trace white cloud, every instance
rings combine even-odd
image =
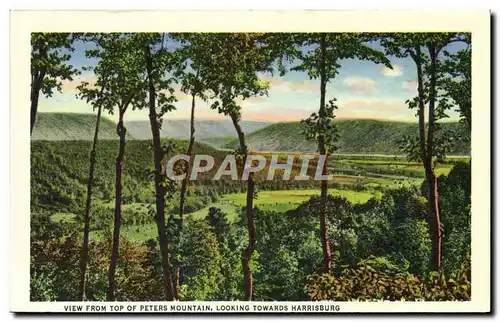
[[[351,89],[352,89],[356,91],[370,91],[375,89],[376,85],[375,81],[369,78],[363,77],[348,77],[343,80],[344,84]]]
[[[403,110],[406,110],[404,100],[398,99],[383,99],[373,98],[375,99],[367,98],[353,98],[349,99],[339,100],[339,105],[344,111],[349,110],[353,110],[360,109],[369,110],[373,112],[389,111],[395,113],[397,113]]]
[[[415,81],[406,81],[402,83],[402,88],[409,91],[416,91],[418,86],[418,83]]]
[[[403,75],[403,69],[401,66],[394,64],[392,65],[393,69],[391,69],[385,66],[381,66],[380,68],[380,72],[385,76],[390,77],[395,77]]]
[[[260,78],[270,83],[270,90],[274,90],[273,89],[286,92],[319,92],[319,81],[315,80],[298,80],[290,81],[284,80],[280,77],[275,77],[266,75]]]
[[[89,83],[90,87],[94,86],[95,82],[97,81],[97,77],[93,74],[83,74],[74,78],[72,81],[65,79],[64,80],[60,79],[59,80],[61,83],[61,88],[63,91],[76,92],[77,92],[77,87],[83,83],[85,82]]]

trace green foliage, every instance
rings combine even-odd
[[[84,68],[96,76],[95,82],[82,82],[78,87],[79,92],[78,97],[92,104],[94,108],[101,107],[110,114],[117,113],[122,121],[123,116],[130,105],[134,108],[142,108],[140,94],[146,95],[140,92],[144,85],[145,77],[142,68],[142,56],[137,54],[137,34],[119,33],[100,33],[94,34],[90,33],[85,35],[84,39],[92,42],[97,46],[86,50],[85,54],[87,58],[97,60],[97,65]]]
[[[258,256],[254,259],[255,265],[255,290],[254,299],[259,300],[296,300],[305,299],[304,287],[307,275],[315,271],[321,263],[321,248],[315,226],[316,221],[299,217],[300,215],[294,212],[280,213],[273,211],[261,211],[257,209],[255,213],[255,217],[258,236],[257,250]]]
[[[445,50],[444,49],[444,54],[447,58],[444,63],[443,66],[446,75],[442,82],[441,86],[446,93],[447,96],[452,100],[460,114],[464,123],[470,128],[471,128],[471,62],[471,56],[472,52],[471,43],[471,33],[464,35],[463,40],[467,45],[467,47],[455,53],[451,53]]]
[[[320,77],[320,64],[317,63],[319,59],[324,60],[325,68],[325,80],[329,80],[336,77],[341,67],[341,60],[345,59],[354,58],[372,61],[376,63],[382,63],[388,67],[392,68],[389,61],[385,56],[385,54],[367,44],[366,41],[370,40],[367,34],[357,33],[311,33],[307,34],[301,34],[295,38],[300,45],[311,49],[298,55],[300,60],[300,64],[290,69],[297,71],[306,71],[311,79],[315,79]],[[324,41],[324,51],[320,45]]]
[[[380,201],[373,200],[365,205],[357,206],[355,210],[357,214],[354,219],[358,240],[358,259],[365,258],[370,255],[383,256],[391,259],[394,263],[406,268],[411,273],[426,275],[428,268],[428,263],[431,249],[428,225],[426,221],[426,200],[415,187],[404,187],[390,190],[384,195]]]
[[[202,220],[193,220],[188,223],[187,222],[181,233],[179,243],[173,243],[177,249],[173,252],[178,257],[178,261],[182,269],[181,290],[180,299],[185,300],[197,301],[204,300],[217,300],[217,295],[221,292],[220,288],[223,277],[221,270],[221,263],[222,259],[218,242],[216,237],[210,227]]]
[[[461,263],[466,259],[466,253],[471,249],[471,167],[470,163],[459,163],[455,165],[447,176],[441,176],[438,178],[439,200],[441,215],[441,221],[443,232],[443,268],[445,272],[450,273],[456,272],[460,267]]]
[[[411,274],[398,271],[392,264],[374,257],[370,257],[361,261],[352,267],[346,267],[340,275],[328,274],[316,274],[309,276],[307,288],[308,295],[311,300],[356,301],[435,301],[470,301],[471,285],[468,275],[470,271],[470,262],[463,265],[460,272],[449,277],[432,271],[426,279]]]
[[[271,66],[272,58],[266,48],[266,44],[262,40],[263,34],[237,33],[212,33],[204,34],[201,43],[197,42],[192,45],[200,47],[196,50],[197,55],[193,57],[199,77],[204,84],[204,89],[209,92],[208,97],[212,101],[211,108],[218,111],[218,113],[231,116],[238,120],[240,119],[240,108],[237,99],[244,100],[254,96],[267,95],[269,84],[260,79],[258,72],[272,72]],[[217,60],[217,64],[212,63]]]
[[[428,270],[428,260],[430,252],[430,245],[428,227],[424,219],[426,206],[425,201],[416,188],[401,188],[388,191],[381,201],[374,198],[366,202],[353,204],[341,197],[329,194],[326,205],[327,219],[329,224],[328,233],[334,258],[334,269],[338,272],[343,265],[352,265],[361,259],[371,255],[388,257],[396,264],[411,272],[425,275]],[[295,210],[288,212],[293,216],[290,220],[296,222],[297,226],[293,233],[303,230],[316,236],[311,242],[316,243],[319,248],[319,223],[318,216],[320,212],[321,202],[319,197],[313,197]]]
[[[33,214],[31,220],[30,300],[35,301],[79,301],[78,289],[79,281],[79,258],[81,250],[81,234],[74,223],[55,223],[50,220],[49,216],[41,214]],[[116,276],[118,288],[117,293],[117,300],[126,301],[162,300],[163,288],[158,282],[161,276],[161,270],[158,274],[155,255],[155,250],[146,244],[139,244],[122,238],[120,242],[119,257]],[[107,278],[111,240],[110,235],[102,241],[90,242],[90,259],[88,273],[88,300],[101,301],[106,300]]]
[[[415,134],[418,126],[414,123],[409,123],[359,119],[361,120],[333,120],[339,134],[339,139],[337,144],[339,153],[371,153],[394,154],[400,154],[398,137]],[[264,122],[248,122],[242,121],[241,125],[247,133],[246,137],[250,150],[254,151],[299,152],[315,152],[318,145],[311,141],[306,140],[301,133],[302,128],[299,122],[282,122],[269,125]],[[33,132],[32,140],[91,140],[95,124],[95,116],[91,115],[71,113],[39,113],[36,127]],[[233,124],[229,121],[197,121],[195,125],[197,136],[204,143],[208,143],[216,147],[234,149],[239,145]],[[451,122],[442,123],[442,133],[456,132],[456,140],[450,154],[465,155],[470,154],[470,141],[466,126]],[[185,121],[171,120],[164,120],[162,131],[162,137],[179,138],[187,138],[189,125]],[[139,139],[150,139],[149,121],[131,121],[126,123],[128,140]],[[99,135],[100,140],[116,139],[116,124],[102,116]],[[225,133],[234,136],[214,137],[218,133]]]
[[[405,221],[394,228],[394,241],[397,249],[393,256],[397,254],[400,260],[403,258],[408,264],[408,271],[425,275],[428,269],[431,250],[431,241],[429,235],[429,228],[427,222],[424,220],[414,218]]]
[[[220,283],[216,297],[218,299],[233,300],[237,300],[241,298],[243,293],[241,287],[243,281],[243,277],[241,263],[241,249],[244,249],[243,227],[237,227],[233,224],[229,222],[227,214],[218,209],[211,207],[205,219],[216,238],[221,256],[220,267],[221,278]]]
[[[382,63],[392,69],[390,62],[383,52],[371,47],[365,42],[369,40],[368,35],[352,33],[323,33],[313,34],[304,34],[294,37],[300,47],[310,48],[301,52],[296,52],[300,62],[297,66],[292,67],[291,70],[307,72],[310,79],[320,79],[320,106],[317,114],[313,113],[309,118],[302,121],[303,127],[303,133],[308,140],[318,140],[318,153],[325,154],[329,152],[333,152],[338,148],[334,145],[339,137],[338,130],[333,122],[334,118],[334,111],[338,108],[336,104],[336,99],[332,98],[326,106],[326,84],[338,74],[342,59],[349,59],[356,58],[360,60],[368,60],[377,63]]]
[[[430,166],[433,159],[441,160],[452,148],[455,134],[445,132],[438,136],[434,133],[439,133],[442,128],[436,121],[441,119],[448,118],[447,112],[453,107],[453,103],[462,104],[462,108],[457,108],[466,119],[466,114],[470,114],[470,103],[467,103],[467,89],[463,94],[464,100],[457,99],[454,103],[450,94],[463,84],[456,83],[458,74],[462,74],[458,81],[468,85],[470,94],[470,82],[467,84],[467,57],[463,57],[465,65],[465,71],[455,67],[458,57],[452,56],[446,51],[451,43],[458,42],[470,42],[470,36],[462,33],[441,33],[435,32],[414,34],[406,33],[398,33],[386,34],[381,37],[381,43],[387,54],[401,58],[410,57],[415,64],[418,82],[416,97],[406,101],[410,109],[417,109],[417,114],[421,128],[427,127],[427,134],[419,133],[417,137],[413,134],[402,138],[401,147],[411,160],[418,160]],[[428,120],[424,120],[424,108],[428,103]]]
[[[71,81],[73,76],[78,75],[80,72],[68,63],[71,57],[70,53],[74,51],[73,42],[78,35],[66,33],[31,33],[31,66],[32,88],[37,81],[41,81],[40,88],[43,94],[47,97],[52,97],[54,88],[61,92],[62,81],[66,80]]]
[[[302,133],[306,138],[307,140],[316,142],[320,136],[324,138],[328,150],[332,152],[338,149],[334,144],[338,141],[339,137],[338,130],[333,122],[335,118],[334,111],[339,108],[336,104],[336,99],[332,99],[325,108],[325,111],[323,116],[320,115],[320,113],[312,113],[309,118],[301,121],[302,129]]]
[[[48,301],[76,299],[78,282],[78,266],[79,252],[75,250],[79,245],[74,223],[55,223],[51,221],[49,216],[44,214],[33,214],[31,218],[30,241],[30,299],[34,301]]]

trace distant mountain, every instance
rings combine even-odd
[[[361,119],[335,121],[339,132],[338,153],[364,153],[401,154],[399,141],[405,136],[416,137],[418,132],[418,124],[414,123]],[[273,123],[268,122],[242,121],[241,125],[246,133],[246,139],[250,150],[257,151],[313,152],[317,150],[316,142],[305,140],[301,132],[302,128],[299,122]],[[92,140],[94,131],[96,116],[91,114],[61,113],[39,113],[32,136],[32,140]],[[195,122],[196,141],[207,143],[217,148],[225,148],[232,149],[237,148],[239,144],[233,124],[230,120],[199,120]],[[189,136],[189,120],[164,120],[162,128],[161,136],[186,140]],[[151,139],[150,121],[128,121],[126,125],[129,139]],[[104,116],[101,120],[99,136],[101,140],[117,139],[115,123]],[[442,133],[453,131],[467,137],[471,137],[463,124],[455,122],[453,123],[442,123]],[[450,154],[458,154],[462,155],[470,153],[470,140],[456,140]]]
[[[229,136],[236,137],[237,135],[234,126],[230,120],[195,120],[195,136],[197,140],[202,140],[212,137],[218,137]],[[189,138],[190,126],[190,120],[164,120],[162,125],[161,134],[162,137],[178,138],[185,139]],[[130,122],[125,122],[128,132],[136,139],[151,139],[151,131],[149,121],[128,121]],[[248,133],[261,129],[271,124],[270,122],[246,121],[241,121],[241,124],[245,132]]]
[[[94,134],[96,115],[90,114],[66,113],[38,113],[36,122],[31,140],[92,140]],[[196,138],[198,141],[217,136],[236,137],[236,132],[232,123],[230,120],[199,120],[195,122]],[[190,125],[190,120],[164,120],[161,131],[161,136],[164,137],[186,139],[189,137]],[[151,131],[149,121],[130,121],[125,123],[129,139],[151,139]],[[103,140],[113,139],[117,139],[116,130],[116,122],[102,116],[100,125],[99,138]],[[242,121],[241,124],[245,132],[248,133],[265,127],[271,124],[270,122],[246,121]]]
[[[96,115],[90,114],[66,113],[38,113],[31,138],[33,140],[93,140],[95,127]],[[117,139],[116,128],[116,124],[107,118],[102,117],[100,122],[99,137],[102,140]],[[133,137],[129,135],[130,140]]]
[[[356,119],[352,120],[335,120],[339,132],[338,153],[369,153],[392,154],[401,154],[399,141],[405,136],[416,137],[418,133],[418,123],[411,123],[363,119]],[[313,152],[317,151],[317,142],[305,140],[301,132],[301,126],[299,122],[289,122],[285,123],[275,123],[247,135],[246,140],[251,151],[268,151]],[[470,140],[457,140],[452,149],[451,154],[458,154],[462,155],[470,153]],[[453,123],[442,123],[442,134],[452,130],[463,135],[468,131],[462,123],[455,122]],[[222,146],[231,149],[235,148],[239,145],[239,141],[235,138]]]

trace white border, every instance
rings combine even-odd
[[[10,219],[11,245],[10,277],[11,283],[10,311],[63,312],[64,306],[72,303],[34,303],[29,302],[29,168],[29,94],[29,38],[32,31],[185,31],[293,31],[297,32],[332,31],[471,31],[474,49],[472,59],[473,80],[472,97],[473,104],[472,149],[472,300],[466,303],[436,302],[375,302],[367,303],[349,302],[341,303],[341,312],[486,312],[490,310],[490,132],[490,17],[489,11],[391,11],[373,10],[369,11],[129,11],[125,12],[81,11],[11,11],[10,49],[11,53],[10,68],[11,99],[10,104],[11,148],[11,215]],[[290,301],[279,303],[292,305]]]

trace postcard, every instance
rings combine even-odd
[[[211,313],[324,314],[398,312],[486,313],[491,311],[490,98],[490,13],[486,11],[11,11],[11,215],[11,311],[66,313]]]

